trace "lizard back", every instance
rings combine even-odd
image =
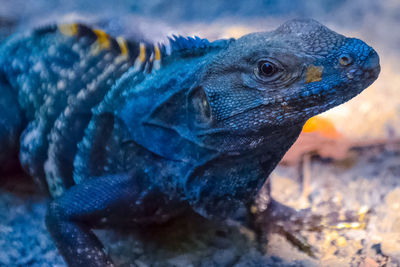
[[[128,41],[121,37],[114,38],[99,29],[92,29],[82,24],[75,23],[43,27],[30,33],[14,37],[6,42],[2,49],[3,53],[7,53],[0,64],[1,71],[7,74],[7,81],[15,91],[20,108],[25,117],[28,124],[21,135],[20,152],[20,161],[25,170],[40,184],[45,188],[47,183],[52,194],[57,191],[61,183],[65,188],[73,185],[72,172],[72,164],[76,149],[76,144],[82,137],[83,132],[91,118],[91,108],[100,102],[118,78],[132,66],[138,72],[149,72],[160,65],[160,51],[158,47],[142,41]]]

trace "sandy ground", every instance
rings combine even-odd
[[[256,247],[253,234],[243,227],[212,223],[194,214],[188,214],[165,225],[148,228],[116,230],[95,230],[103,242],[117,266],[248,266],[303,266],[301,261],[284,260],[277,256],[262,255]],[[0,187],[0,266],[66,266],[52,242],[44,226],[44,216],[48,198],[34,191],[34,186],[29,179],[19,176],[7,177],[7,182]]]
[[[310,208],[313,214],[322,216],[321,228],[316,231],[307,230],[307,225],[297,233],[304,241],[312,246],[315,257],[311,257],[294,246],[281,235],[273,233],[268,236],[269,242],[266,248],[267,254],[261,253],[254,233],[242,226],[212,223],[192,214],[187,215],[162,226],[148,228],[117,230],[96,230],[117,266],[321,266],[400,266],[400,165],[400,151],[397,147],[379,146],[359,149],[346,159],[339,162],[321,159],[317,157],[305,162],[303,174],[306,178],[306,190],[299,181],[298,169],[293,166],[279,166],[271,176],[273,197],[283,203],[295,208]],[[16,176],[6,178],[7,182],[0,187],[0,266],[65,266],[46,231],[43,221],[47,199],[34,191],[34,186],[29,179]]]

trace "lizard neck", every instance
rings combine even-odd
[[[186,198],[194,209],[199,213],[208,218],[223,218],[232,217],[239,208],[246,206],[252,201],[265,182],[268,176],[279,162],[285,153],[297,138],[301,130],[301,125],[297,125],[284,129],[284,133],[279,131],[273,134],[270,132],[264,133],[264,139],[256,146],[235,154],[231,152],[222,152],[217,156],[212,158],[193,169],[184,181],[184,189]]]

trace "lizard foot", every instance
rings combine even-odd
[[[286,206],[271,198],[267,208],[261,212],[257,210],[256,206],[252,206],[250,213],[252,221],[252,227],[256,232],[260,250],[265,253],[268,234],[273,233],[277,233],[283,236],[294,246],[311,257],[316,258],[318,254],[318,249],[309,243],[305,235],[306,232],[342,231],[353,229],[363,229],[366,225],[368,216],[367,215],[368,211],[365,207],[356,212],[347,212],[345,216],[340,216],[339,212],[333,211],[325,215],[316,214],[309,209],[303,209],[299,210]]]

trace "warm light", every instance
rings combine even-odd
[[[315,117],[310,118],[305,124],[302,131],[307,133],[314,132],[318,133],[322,136],[330,138],[339,138],[341,135],[336,129],[332,122],[328,119],[319,116],[315,116]]]

